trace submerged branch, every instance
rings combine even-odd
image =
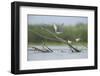
[[[62,42],[63,42],[69,46],[69,47],[73,49],[77,52],[79,52],[81,51],[77,49],[67,42],[63,39],[55,35],[55,34],[48,30],[42,27],[41,26],[42,29],[50,33],[57,39]]]

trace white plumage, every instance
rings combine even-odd
[[[53,25],[55,32],[57,32],[57,28],[56,24],[53,24]]]
[[[78,42],[80,41],[80,38],[76,38],[75,41]]]
[[[71,44],[73,42],[69,40],[68,39],[68,43]]]
[[[56,24],[53,24],[53,25],[55,32],[55,33],[60,34],[63,32],[58,31],[58,28]]]

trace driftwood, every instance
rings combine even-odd
[[[51,52],[53,52],[53,50],[51,50],[43,41],[43,46],[44,46]]]
[[[64,40],[60,38],[56,37],[57,39],[47,37],[40,35],[42,34],[36,33],[34,33],[43,38],[45,38],[51,40],[64,42],[66,44],[71,48],[72,52],[74,52],[73,49],[77,52],[79,52],[81,51],[75,48],[70,44],[69,44]],[[52,51],[49,47],[48,49]]]
[[[45,52],[52,52],[49,50],[45,50],[45,51],[40,49],[36,47],[31,47],[33,48],[37,51],[43,52],[47,53]]]
[[[56,38],[60,40],[60,41],[65,43],[71,48],[77,52],[79,52],[81,51],[77,49],[67,42],[63,39],[56,36]]]
[[[41,27],[42,29],[50,33],[57,39],[62,42],[63,42],[69,46],[71,48],[77,52],[79,52],[81,51],[77,49],[67,42],[63,39],[57,36],[53,33],[50,31],[46,29]]]
[[[59,41],[64,43],[68,45],[71,49],[72,52],[76,51],[74,52],[80,52],[80,50],[79,50],[72,45],[70,44],[65,40],[57,36],[52,32],[47,29],[46,29],[42,27],[40,28],[44,30],[47,32],[48,32],[53,35],[56,39],[43,36],[40,34],[35,32],[35,34],[39,35],[41,37],[51,40]],[[35,47],[32,47],[39,51],[44,52],[53,52],[53,50],[52,50],[45,45],[44,45],[48,50],[45,51]]]

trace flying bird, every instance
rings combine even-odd
[[[53,25],[55,32],[57,32],[57,28],[56,24],[53,24]]]
[[[56,24],[53,24],[53,26],[55,33],[60,34],[62,33],[62,28],[57,26]]]

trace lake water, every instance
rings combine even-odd
[[[81,59],[88,58],[88,49],[86,47],[82,46],[73,46],[75,47],[81,51],[82,52],[73,52],[70,50],[72,49],[66,46],[48,46],[49,48],[53,50],[53,52],[44,52],[46,53],[39,51],[37,51],[32,48],[28,48],[27,55],[27,59],[28,61],[37,60],[51,60],[64,59]],[[44,49],[40,46],[33,46],[38,48],[40,49]]]

